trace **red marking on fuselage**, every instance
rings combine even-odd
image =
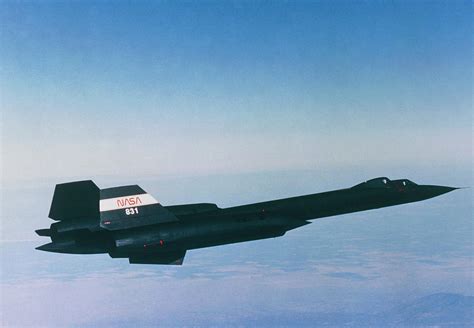
[[[142,204],[142,202],[139,196],[134,196],[132,197],[120,198],[116,200],[118,208],[119,207],[126,207],[135,206],[141,204]]]

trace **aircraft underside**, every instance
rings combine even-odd
[[[91,180],[60,184],[56,186],[49,217],[57,222],[53,223],[49,229],[41,229],[36,231],[38,235],[51,237],[52,242],[41,246],[36,249],[52,252],[78,254],[88,254],[107,253],[114,258],[128,258],[130,263],[153,264],[182,264],[187,250],[282,236],[288,231],[310,223],[308,220],[419,201],[437,196],[456,189],[451,187],[424,185],[418,185],[406,179],[392,181],[387,178],[376,178],[357,185],[351,188],[221,209],[217,205],[208,203],[163,206],[137,185],[112,188],[100,190]]]

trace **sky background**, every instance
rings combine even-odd
[[[319,220],[279,238],[187,252],[183,268],[135,265],[103,255],[71,256],[34,251],[44,240],[32,231],[50,225],[47,215],[55,183],[91,178],[101,187],[138,183],[166,205],[193,202],[214,202],[222,207],[346,187],[376,176],[406,177],[420,183],[473,187],[472,47],[472,4],[468,2],[256,2],[126,2],[0,2],[1,255],[1,323],[5,326],[58,326],[205,325],[325,325],[429,324],[429,312],[434,323],[472,324],[474,303],[473,260],[472,189],[464,189],[421,203]]]

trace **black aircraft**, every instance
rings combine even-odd
[[[55,222],[47,229],[35,230],[38,235],[51,237],[52,242],[41,246],[36,249],[50,252],[79,254],[107,253],[113,258],[128,258],[130,263],[147,264],[182,264],[186,250],[281,236],[288,231],[312,223],[307,220],[425,200],[451,191],[458,188],[429,185],[419,185],[407,179],[396,180],[380,177],[359,184],[350,188],[227,208],[219,208],[216,204],[208,203],[163,206],[137,185],[100,189],[90,180],[60,184],[56,185],[49,215]]]

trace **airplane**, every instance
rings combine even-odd
[[[459,188],[431,185],[419,185],[407,179],[391,180],[385,177],[379,177],[356,185],[350,188],[226,208],[220,208],[214,203],[201,203],[166,206],[161,205],[155,198],[137,185],[132,185],[103,189],[99,189],[93,181],[89,180],[65,183],[56,185],[48,218],[57,221],[51,224],[50,228],[36,230],[37,235],[50,237],[52,241],[35,249],[49,252],[78,254],[92,254],[107,253],[113,258],[128,258],[130,264],[167,264],[182,265],[187,250],[282,236],[288,231],[312,223],[308,220],[426,200],[449,192]]]

